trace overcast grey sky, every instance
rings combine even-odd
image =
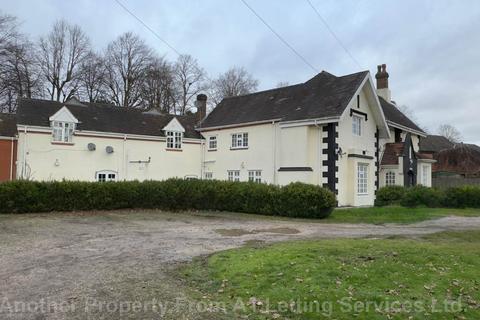
[[[465,141],[480,144],[480,0],[460,1],[310,0],[359,63],[362,70],[369,69],[374,76],[377,63],[387,63],[393,100],[414,110],[416,121],[434,134],[439,124],[446,123],[456,126],[461,132]],[[256,18],[240,0],[177,0],[149,1],[120,0],[134,13],[179,51],[193,55],[212,78],[232,66],[243,66],[260,80],[260,89],[269,89],[282,80],[292,84],[305,81],[316,73],[289,50]],[[63,18],[82,27],[90,37],[95,48],[102,51],[108,42],[123,32],[132,31],[144,38],[148,44],[170,60],[176,59],[175,54],[112,0],[13,0],[0,0],[2,11],[18,17],[22,23],[21,29],[34,40],[48,31],[55,20]],[[305,0],[246,0],[260,15],[317,69],[340,75],[360,71],[358,67],[331,35]]]

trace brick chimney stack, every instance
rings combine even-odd
[[[204,94],[198,94],[197,97],[197,101],[196,99],[195,105],[197,109],[196,116],[197,114],[197,124],[200,124],[206,116],[207,104],[207,96]]]
[[[386,70],[386,64],[382,64],[377,66],[377,72],[375,76],[376,80],[377,92],[377,94],[390,103],[391,99],[391,94],[388,83],[389,74]]]

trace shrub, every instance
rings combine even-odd
[[[140,182],[136,181],[107,183],[70,181],[52,182],[16,181],[0,183],[0,213],[13,213],[88,210],[108,210],[130,208],[137,208],[169,210],[215,210],[295,217],[322,218],[329,215],[335,205],[335,197],[331,191],[317,186],[298,183],[294,183],[284,187],[257,183],[195,180],[169,179],[164,181],[150,181]]]
[[[375,204],[376,206],[399,205],[405,193],[405,188],[402,186],[386,186],[388,187],[383,187],[378,190],[376,196]]]
[[[451,188],[446,190],[445,201],[445,206],[450,207],[464,208],[467,207],[476,208],[480,208],[480,186],[463,186],[461,187],[457,187]]]
[[[400,202],[401,205],[407,207],[425,206],[428,207],[441,207],[444,203],[444,192],[434,188],[425,187],[425,186],[418,185],[413,187],[407,188],[403,197]]]

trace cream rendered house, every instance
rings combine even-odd
[[[39,180],[81,180],[85,181],[160,180],[172,177],[246,181],[284,185],[297,181],[324,186],[336,193],[339,206],[360,206],[373,204],[377,188],[384,185],[414,185],[418,183],[431,186],[431,159],[418,153],[418,142],[426,134],[391,103],[386,67],[380,65],[376,75],[377,89],[368,71],[338,77],[324,71],[304,83],[225,99],[205,118],[207,97],[202,94],[197,97],[198,114],[183,116],[163,114],[155,111],[144,111],[83,102],[73,99],[65,103],[31,99],[20,100],[16,118],[18,147],[15,153],[17,178]]]

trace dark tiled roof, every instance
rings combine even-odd
[[[0,113],[0,136],[7,137],[15,137],[17,133],[17,129],[15,115],[13,114]]]
[[[379,98],[386,120],[387,120],[414,130],[424,133],[424,131],[419,127],[411,120],[406,116],[393,104],[388,102],[379,96]]]
[[[405,145],[403,141],[398,143],[387,143],[385,146],[385,150],[381,161],[381,165],[395,165],[399,164],[398,159],[403,153]]]
[[[469,175],[480,173],[480,151],[476,145],[462,144],[458,144],[453,148],[451,148],[442,150],[435,155],[437,162],[433,167],[433,172],[450,172]]]
[[[285,121],[333,117],[340,116],[363,80],[367,76],[368,71],[337,77],[327,72],[323,71],[305,83],[240,96],[223,99],[202,123],[203,128],[222,126],[277,119]]]
[[[63,103],[49,100],[27,99],[21,99],[18,106],[17,113],[17,124],[50,127],[49,117],[53,115],[65,105],[69,110],[80,122],[77,127],[80,130],[115,133],[157,136],[165,136],[162,130],[175,116],[185,129],[185,137],[190,138],[200,138],[199,133],[195,130],[196,120],[196,115],[177,116],[166,114],[145,113],[137,109],[118,107],[106,104],[90,103],[85,102]]]
[[[420,139],[419,147],[421,152],[429,152],[436,153],[440,151],[445,149],[449,149],[454,147],[454,143],[451,142],[446,138],[442,136],[438,135],[428,135],[427,137]]]

